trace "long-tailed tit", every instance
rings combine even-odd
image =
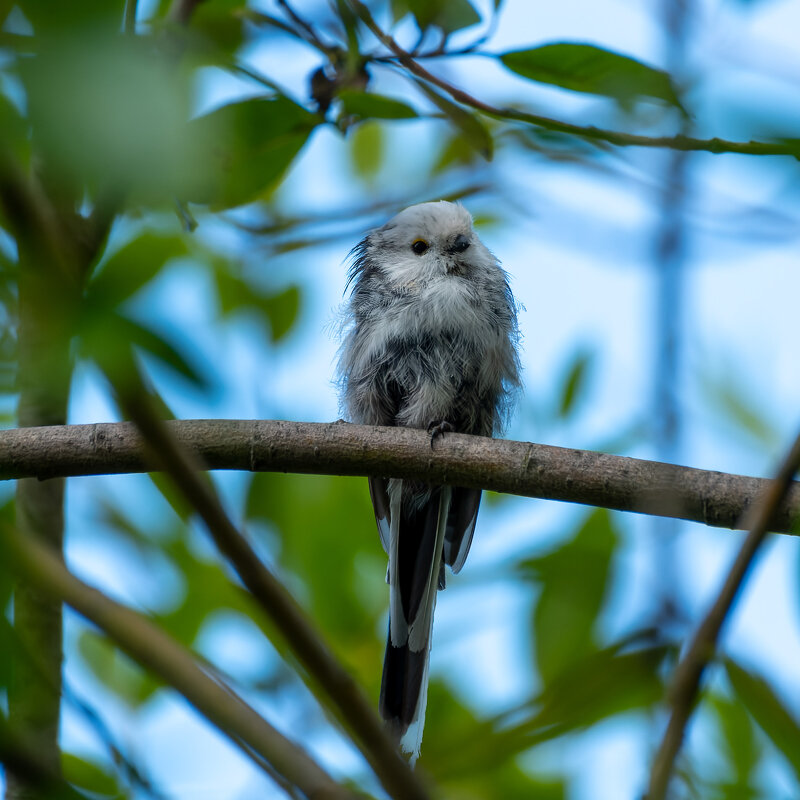
[[[349,282],[353,284],[339,364],[345,416],[354,423],[442,430],[489,436],[498,431],[511,394],[519,385],[516,308],[505,272],[474,231],[469,213],[459,205],[443,201],[416,205],[403,210],[382,227],[372,231],[354,248]],[[369,487],[382,544],[389,557],[390,615],[379,710],[406,752],[417,758],[424,719],[433,613],[438,589],[445,588],[444,564],[457,573],[464,564],[473,538],[481,490],[429,485],[418,481],[369,478]]]

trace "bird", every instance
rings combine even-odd
[[[351,251],[347,288],[353,287],[344,307],[338,369],[344,419],[357,424],[408,427],[428,431],[431,443],[449,431],[485,436],[499,433],[520,384],[518,306],[511,292],[508,275],[475,232],[471,215],[462,205],[444,200],[412,205],[366,235]],[[413,764],[419,755],[425,714],[433,617],[438,589],[445,588],[445,564],[456,574],[463,568],[473,537],[481,496],[480,489],[430,485],[422,481],[372,477],[367,480],[380,538],[388,557],[389,624],[378,707],[390,733]]]

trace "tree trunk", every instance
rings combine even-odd
[[[19,399],[18,418],[20,427],[66,424],[71,370],[70,354],[71,320],[77,294],[69,279],[56,267],[48,268],[34,259],[27,263],[21,254],[19,292]],[[12,679],[8,694],[10,727],[25,739],[43,766],[54,774],[60,774],[60,751],[58,745],[61,687],[62,643],[62,607],[21,581],[15,586],[13,610],[17,647],[13,656]],[[18,481],[16,495],[17,524],[21,534],[43,541],[61,554],[63,542],[65,481],[61,478],[42,481],[28,479]],[[36,796],[33,788],[9,773],[6,791],[6,800],[27,800]]]

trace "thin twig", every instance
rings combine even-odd
[[[199,471],[205,468],[195,454],[183,447],[166,424],[155,415],[149,396],[140,388],[123,392],[120,399],[141,432],[149,452],[149,463],[165,471],[192,508],[200,516],[218,548],[233,566],[244,584],[279,631],[302,666],[327,695],[338,718],[353,735],[353,739],[390,796],[405,800],[427,800],[428,794],[420,779],[402,758],[377,715],[352,677],[333,655],[317,630],[291,595],[260,560],[245,538],[228,517],[211,485],[202,479]]]
[[[136,31],[136,24],[138,5],[138,0],[127,0],[125,8],[125,13],[123,29],[125,34],[130,35],[135,35]]]
[[[342,423],[308,423],[268,420],[184,420],[166,422],[163,426],[181,447],[190,450],[206,469],[262,471],[411,478],[430,483],[489,489],[500,492],[690,520],[711,526],[733,528],[741,524],[742,513],[757,500],[771,483],[767,480],[589,451],[450,433],[439,439],[433,452],[426,432],[406,428],[361,426]],[[124,422],[17,429],[0,431],[0,479],[37,478],[142,472],[153,468],[146,458],[144,442],[133,424]],[[794,485],[771,525],[775,532],[794,533],[793,524],[800,511],[800,485]]]
[[[230,688],[215,678],[211,678],[199,665],[191,653],[142,615],[114,601],[75,577],[51,549],[28,537],[23,537],[6,525],[2,530],[3,550],[29,581],[58,601],[65,602],[101,629],[135,660],[152,671],[177,690],[202,714],[249,755],[251,748],[308,797],[353,798],[353,794],[336,783],[304,750],[277,731]]]
[[[319,38],[311,24],[300,16],[290,5],[286,0],[278,0],[278,4],[286,13],[292,21],[305,35],[303,38],[319,50],[324,53],[330,54],[338,49],[327,45]]]
[[[286,217],[273,214],[273,218],[267,221],[255,223],[242,221],[231,215],[225,215],[224,220],[238,229],[256,235],[273,237],[304,227],[337,225],[337,232],[325,232],[325,241],[330,242],[332,238],[340,238],[340,222],[356,222],[363,227],[363,219],[390,215],[395,209],[435,199],[454,202],[466,199],[489,190],[489,186],[479,183],[474,183],[461,188],[449,191],[436,191],[435,186],[428,186],[424,195],[392,197],[382,201],[375,201],[359,206],[346,206],[340,209],[331,209],[326,213],[310,213],[303,216]],[[352,233],[344,233],[345,237],[352,237]]]
[[[471,55],[492,58],[496,57],[491,53],[479,51],[478,48],[482,42],[477,42],[457,49],[443,50],[439,47],[426,51],[413,53],[414,60],[431,60],[441,58],[451,58],[460,57]],[[398,56],[394,54],[388,55],[369,55],[369,61],[376,63],[394,63],[398,60]],[[409,57],[413,54],[409,53]]]
[[[773,528],[780,507],[792,484],[792,480],[800,465],[800,433],[784,459],[773,481],[768,484],[759,500],[745,514],[742,524],[749,532],[736,558],[714,603],[698,628],[684,657],[676,669],[669,693],[672,714],[654,761],[646,800],[662,800],[666,795],[674,762],[682,742],[686,725],[691,714],[705,668],[713,657],[720,631],[750,569],[767,532]]]
[[[675,150],[708,152],[713,154],[730,153],[753,155],[779,155],[797,157],[800,151],[797,145],[789,143],[752,141],[746,142],[729,141],[718,138],[700,139],[683,135],[652,137],[598,128],[594,126],[582,126],[512,108],[497,107],[482,101],[430,72],[421,65],[390,36],[378,26],[367,7],[359,0],[347,0],[358,16],[375,37],[396,56],[398,61],[411,73],[448,93],[453,99],[494,119],[524,122],[544,129],[576,136],[591,141],[608,143],[618,146],[635,146],[653,148],[666,148]]]

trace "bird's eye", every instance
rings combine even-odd
[[[412,244],[411,248],[415,254],[420,255],[424,254],[429,248],[428,244],[425,240],[421,239],[417,239]]]

